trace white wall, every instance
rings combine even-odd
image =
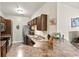
[[[38,31],[36,30],[35,34],[42,35],[42,36],[46,36],[48,32],[49,34],[52,34],[53,32],[56,32],[56,25],[54,26],[54,25],[50,25],[49,20],[54,20],[55,19],[55,22],[57,17],[57,3],[54,2],[50,2],[43,5],[38,11],[36,11],[36,13],[31,17],[32,20],[34,18],[42,14],[47,14],[48,15],[48,20],[47,19],[48,23],[47,23],[47,31]],[[55,18],[53,19],[53,18]]]
[[[25,17],[17,16],[6,15],[6,17],[4,17],[12,20],[12,31],[13,39],[13,43],[18,42],[22,42],[23,40],[22,33],[22,29],[23,25],[27,25],[27,23],[29,19]],[[16,26],[19,25],[19,30],[16,29]]]
[[[2,12],[0,10],[0,16],[3,16]]]
[[[0,5],[0,16],[4,17],[4,13],[3,15],[1,4]]]
[[[4,16],[2,12],[0,8],[0,16],[1,16],[5,17]]]
[[[65,39],[69,41],[69,31],[79,31],[79,27],[75,28],[71,28],[71,18],[75,17],[79,17],[79,9],[72,7],[63,3],[58,3],[57,6],[57,32],[61,32],[59,33],[64,34],[65,38]]]

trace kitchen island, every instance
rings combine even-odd
[[[47,49],[43,47],[44,48],[30,46],[21,44],[17,45],[17,42],[14,47],[10,49],[11,50],[7,53],[7,57],[77,57],[78,56],[79,58],[79,50],[72,45],[68,42],[64,40],[65,41],[61,40],[62,41],[57,40],[53,43],[55,43],[54,46],[54,48],[53,49],[47,48]]]

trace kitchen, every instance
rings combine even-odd
[[[65,40],[63,40],[64,38],[63,34],[62,34],[58,32],[57,31],[57,26],[59,26],[57,21],[57,16],[58,18],[57,13],[58,9],[57,8],[57,3],[55,2],[11,2],[13,3],[7,2],[8,3],[4,2],[5,3],[0,3],[1,4],[0,6],[2,6],[0,10],[1,10],[0,14],[1,18],[0,16],[0,23],[1,21],[0,25],[2,29],[0,32],[1,36],[0,34],[0,45],[1,57],[6,57],[4,56],[9,57],[63,57],[63,56],[65,57],[72,56],[70,57],[75,56],[79,56],[79,50],[75,48],[75,47]],[[20,13],[24,12],[24,14],[18,14],[17,11],[20,11]],[[20,9],[20,7],[24,8],[24,10],[22,9]],[[6,8],[3,8],[4,7]],[[9,11],[11,12],[8,12]]]
[[[11,30],[8,29],[7,31],[10,31],[10,33],[9,33],[10,36],[9,37],[8,39],[10,38],[11,39],[11,42],[13,42],[11,43],[12,44],[12,43],[18,43],[18,42],[22,42],[23,43],[23,37],[22,36],[23,35],[23,32],[22,31],[23,31],[23,25],[27,25],[28,24],[29,25],[29,23],[33,23],[33,21],[32,21],[33,19],[31,19],[31,21],[28,20],[28,18],[23,18],[23,16],[20,16],[18,17],[18,16],[11,16],[11,15],[6,15],[6,14],[4,15],[4,17],[3,17],[4,19],[10,19],[12,23],[10,24],[11,26],[9,26]],[[47,14],[44,13],[40,14],[40,18],[42,17],[42,18],[45,18],[41,20],[41,22],[39,23],[39,20],[38,23],[37,23],[37,20],[35,20],[35,19],[37,19],[36,16],[34,20],[34,24],[32,24],[31,26],[37,23],[38,26],[37,27],[39,31],[39,32],[47,32]],[[40,6],[36,7],[35,8],[41,7],[41,5],[45,4],[45,3],[33,3],[33,4],[39,4]],[[6,3],[6,7],[8,7],[9,10],[9,7],[7,6],[12,3]],[[5,6],[5,3],[2,3],[2,5],[4,7]],[[5,13],[5,8],[2,8]],[[15,4],[22,4],[22,3],[15,3]],[[42,37],[42,36],[37,34],[39,37]],[[35,41],[33,41],[33,45],[35,43]],[[22,20],[22,19],[27,19],[27,21],[26,20]],[[47,38],[47,35],[44,36]],[[28,3],[25,3],[25,4],[28,4]],[[50,3],[47,3],[47,4],[50,4]],[[17,20],[14,20],[14,19],[17,19]],[[2,37],[2,34],[1,34],[1,37]],[[43,25],[44,22],[45,24]],[[44,17],[44,15],[46,16]],[[14,5],[14,3],[13,4]],[[37,16],[38,17],[38,15]],[[46,21],[45,20],[46,19]],[[41,25],[40,24],[41,23]],[[41,26],[39,27],[39,26]],[[45,27],[43,28],[43,27]],[[44,39],[44,40],[46,40]],[[31,3],[32,4],[32,3]],[[52,3],[51,3],[52,4]],[[40,19],[39,19],[40,20]],[[2,21],[3,21],[3,20]],[[21,21],[22,21],[22,22]],[[32,22],[31,22],[32,21]],[[6,22],[7,23],[7,22]],[[23,22],[23,23],[22,23]],[[46,22],[46,23],[45,22]],[[7,27],[6,27],[7,28]],[[5,31],[4,31],[5,32]],[[35,33],[36,34],[36,33]],[[4,36],[3,36],[4,37]]]

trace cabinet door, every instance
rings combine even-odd
[[[32,19],[31,21],[32,27],[34,25],[34,21]]]
[[[47,15],[43,14],[41,16],[41,20],[42,24],[41,27],[42,25],[41,29],[42,31],[46,31],[47,29]]]
[[[5,43],[2,47],[1,51],[2,53],[2,57],[5,57],[6,55],[6,45]]]
[[[6,27],[6,32],[7,34],[11,34],[11,20],[6,20],[6,25],[7,29]]]
[[[1,56],[1,46],[0,48],[0,58]]]
[[[36,24],[37,26],[37,18],[38,17],[34,18],[33,22],[35,26]]]
[[[5,31],[0,34],[11,34],[11,29],[12,25],[11,27],[12,23],[11,25],[11,20],[6,19],[5,22],[6,27]]]
[[[37,19],[37,30],[41,30],[41,24],[42,26],[41,18],[39,16]]]
[[[37,23],[37,30],[44,31],[48,30],[47,29],[47,15],[43,14],[39,17],[38,16]]]

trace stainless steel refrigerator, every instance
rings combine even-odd
[[[23,44],[28,44],[28,36],[26,35],[28,35],[30,31],[30,27],[28,25],[24,25],[22,30],[23,38]]]

